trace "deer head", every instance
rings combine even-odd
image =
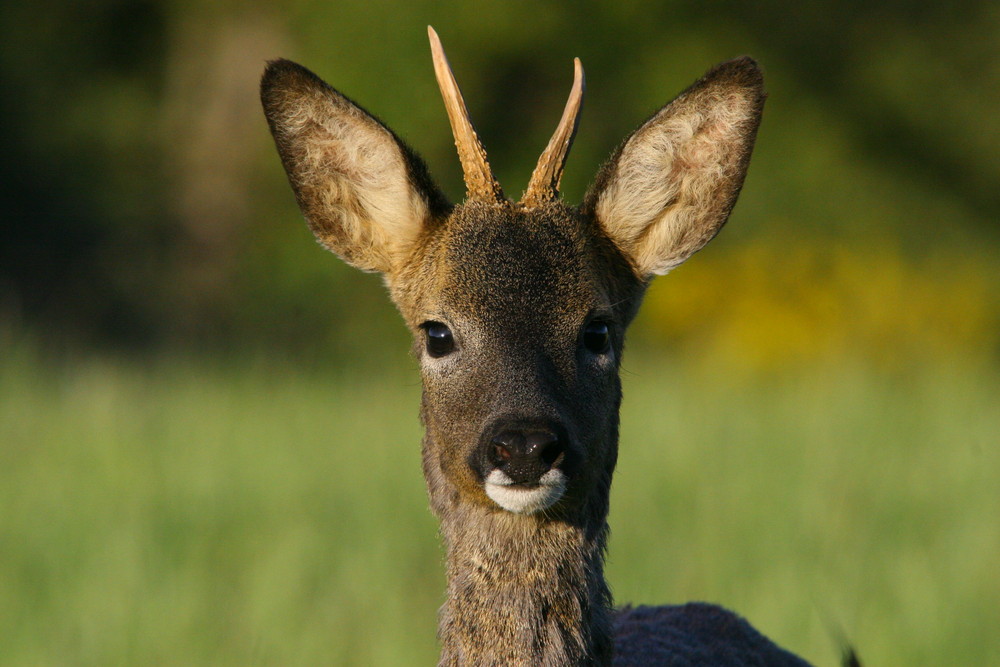
[[[593,554],[582,568],[600,573],[610,480],[616,462],[621,359],[625,334],[650,279],[679,265],[709,241],[725,223],[742,185],[764,102],[761,74],[753,61],[746,57],[719,65],[650,118],[624,142],[598,174],[581,207],[566,205],[557,190],[576,127],[584,89],[580,61],[565,113],[519,202],[508,200],[494,177],[434,30],[430,31],[434,63],[463,168],[468,194],[465,203],[452,206],[432,182],[422,161],[384,125],[303,67],[282,59],[269,64],[262,83],[262,105],[300,208],[319,242],[356,268],[380,272],[412,335],[423,381],[424,469],[433,508],[442,520],[450,551],[461,551],[488,570],[500,562],[483,565],[496,551],[516,569],[546,550],[537,544],[516,555],[497,533],[556,525],[579,527]],[[609,597],[602,583],[584,595],[584,603],[600,607]]]

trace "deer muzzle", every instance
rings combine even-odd
[[[486,494],[503,509],[520,514],[529,514],[546,509],[560,500],[564,494],[569,480],[566,467],[569,456],[570,444],[566,429],[556,422],[507,419],[501,419],[487,430],[471,463],[483,484]]]

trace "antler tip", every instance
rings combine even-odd
[[[469,197],[503,199],[502,190],[493,176],[486,158],[486,153],[474,130],[463,99],[450,67],[439,37],[432,27],[428,25],[428,33],[435,73],[455,139],[468,191]]]
[[[581,60],[574,57],[574,82],[559,125],[542,154],[534,171],[521,202],[530,206],[537,205],[557,198],[559,186],[565,163],[576,131],[584,93],[584,75]]]

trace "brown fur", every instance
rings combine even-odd
[[[422,368],[423,470],[447,550],[448,596],[440,615],[441,665],[609,665],[615,653],[611,596],[603,575],[610,484],[617,457],[620,364],[626,328],[636,313],[649,277],[680,263],[708,241],[724,223],[742,184],[764,98],[760,72],[750,59],[720,65],[643,125],[605,166],[580,209],[555,201],[537,207],[476,196],[456,208],[447,207],[419,160],[380,123],[303,68],[283,60],[269,66],[262,83],[265,112],[301,207],[320,242],[355,265],[384,272],[390,293],[414,337],[414,352]],[[483,476],[471,462],[490,423],[511,416],[553,421],[565,427],[568,449],[561,467],[568,480],[564,494],[549,508],[527,515],[505,510],[485,494]],[[426,352],[424,324],[444,322],[454,334],[455,352],[436,358]],[[611,326],[611,351],[596,355],[582,347],[581,330],[596,316]],[[728,623],[737,617],[711,606]],[[716,664],[735,654],[725,647]],[[621,656],[641,654],[619,645]]]

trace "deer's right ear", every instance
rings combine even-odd
[[[604,230],[630,259],[636,272],[645,280],[674,268],[707,243],[725,223],[743,183],[765,100],[762,74],[754,61],[745,57],[719,65],[668,104],[631,135],[601,171],[584,201],[584,210],[595,216]]]
[[[364,270],[391,273],[403,262],[429,224],[449,208],[446,199],[430,180],[423,162],[379,121],[303,67],[286,59],[270,62],[261,81],[261,100],[274,140],[301,210],[319,242],[349,263]]]

